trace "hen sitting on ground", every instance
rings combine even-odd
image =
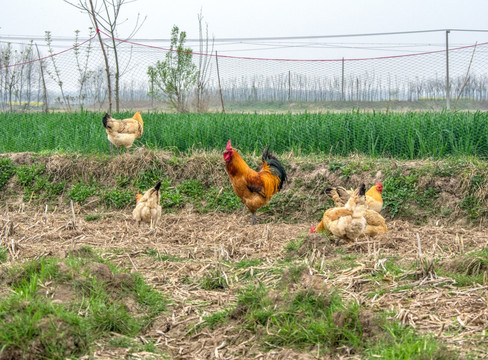
[[[359,236],[375,236],[382,233],[387,232],[387,228],[385,220],[379,213],[368,208],[366,204],[365,188],[364,184],[351,195],[344,206],[335,207],[326,210],[321,221],[316,227],[312,227],[311,233],[322,231],[328,231],[337,237],[343,239],[355,241]]]
[[[378,182],[368,190],[365,195],[366,196],[366,200],[365,204],[367,208],[375,211],[380,212],[383,206],[383,200],[381,194],[383,190],[383,185]],[[346,190],[344,187],[338,186],[337,187],[327,188],[326,191],[326,195],[332,198],[334,202],[336,207],[343,207],[347,202],[354,190]]]

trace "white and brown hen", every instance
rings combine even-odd
[[[133,212],[133,216],[136,221],[139,227],[141,221],[150,224],[151,228],[152,228],[158,224],[161,218],[162,209],[160,203],[160,191],[161,181],[159,181],[154,187],[146,191],[143,195],[139,194],[137,195],[136,206]]]
[[[340,239],[344,239],[350,241],[354,241],[361,236],[375,236],[381,233],[387,232],[387,226],[384,218],[377,212],[368,208],[365,192],[365,185],[363,184],[360,188],[354,191],[349,197],[344,206],[335,207],[326,210],[321,221],[316,227],[312,227],[311,232],[328,231]]]
[[[121,146],[129,149],[133,144],[136,139],[141,137],[143,132],[143,121],[139,110],[130,118],[121,120],[113,119],[107,112],[102,120],[102,121],[107,133],[107,137],[111,144],[111,151],[113,154],[112,143],[118,150]]]

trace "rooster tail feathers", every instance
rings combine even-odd
[[[287,179],[287,175],[285,170],[283,166],[277,158],[270,152],[269,147],[265,147],[263,151],[262,158],[263,163],[266,162],[269,167],[271,172],[280,179],[280,181],[278,187],[278,191],[282,189],[283,184]]]
[[[263,149],[262,158],[263,163],[264,161],[268,162],[270,158],[275,158],[271,153],[268,146],[267,146]]]
[[[285,170],[282,164],[277,159],[273,159],[268,162],[268,164],[270,167],[271,171],[275,170],[275,172],[278,176],[280,180],[280,182],[278,186],[278,190],[282,190],[281,189],[284,183],[287,179],[287,175]]]
[[[110,118],[111,120],[111,116],[107,113],[106,113],[102,120],[103,125],[106,129],[107,127],[107,123]]]

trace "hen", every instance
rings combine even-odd
[[[111,151],[113,154],[112,144],[118,149],[121,147],[130,148],[135,140],[136,139],[141,137],[143,132],[143,121],[139,110],[137,111],[132,118],[121,120],[113,119],[107,112],[102,121],[107,133],[107,137],[111,144]]]
[[[376,185],[372,186],[366,193],[366,207],[377,212],[380,212],[383,206],[383,200],[381,194],[383,190],[383,185],[377,181]],[[354,190],[347,190],[344,188],[339,186],[334,188],[326,188],[326,194],[331,197],[335,204],[335,206],[342,207],[345,205]]]
[[[355,241],[366,229],[367,223],[364,215],[365,209],[365,188],[364,183],[359,189],[355,190],[343,207],[336,207],[326,210],[321,221],[316,228],[312,228],[311,232],[322,231],[328,230],[331,233],[339,238],[351,240]]]
[[[226,165],[226,170],[235,193],[240,198],[251,213],[251,226],[256,223],[255,211],[267,204],[272,196],[282,189],[283,184],[287,178],[285,169],[276,157],[270,153],[269,149],[265,148],[262,155],[262,167],[260,171],[256,171],[250,168],[235,149],[231,147],[231,140],[229,140],[223,154]]]
[[[373,237],[381,233],[387,232],[387,226],[384,218],[376,211],[367,208],[367,199],[365,195],[365,186],[364,184],[352,194],[349,194],[349,198],[345,205],[341,207],[336,207],[326,210],[321,221],[316,227],[312,227],[311,233],[327,230],[337,237],[350,240],[354,240],[364,235]]]
[[[373,237],[379,234],[384,233],[388,231],[385,219],[377,212],[373,210],[366,209],[364,213],[364,217],[366,220],[367,225],[362,234]]]
[[[147,191],[142,195],[137,193],[136,200],[136,206],[133,212],[133,216],[139,226],[141,221],[150,224],[151,228],[156,225],[157,225],[160,220],[162,211],[160,203],[160,192],[161,180],[152,188]]]

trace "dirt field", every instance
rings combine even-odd
[[[202,215],[190,211],[164,215],[161,223],[155,231],[146,226],[136,227],[129,210],[103,212],[97,221],[86,221],[84,209],[76,209],[73,215],[70,207],[48,208],[27,205],[14,209],[0,208],[0,237],[3,246],[9,246],[10,257],[7,266],[24,260],[50,255],[64,257],[69,251],[88,245],[115,263],[139,273],[153,286],[171,299],[169,308],[139,340],[155,339],[159,349],[173,359],[315,359],[316,348],[300,353],[293,350],[277,348],[266,352],[259,347],[254,335],[231,322],[213,329],[202,327],[192,332],[192,327],[202,323],[205,316],[230,308],[234,305],[244,271],[267,284],[278,282],[280,276],[268,270],[278,266],[285,257],[291,256],[306,266],[300,284],[320,292],[327,292],[334,288],[340,289],[345,300],[356,301],[370,309],[393,310],[395,318],[423,332],[431,332],[450,347],[480,358],[486,357],[488,320],[486,268],[478,268],[484,275],[485,283],[456,288],[453,278],[439,276],[440,271],[453,265],[459,256],[488,247],[488,236],[483,228],[467,229],[432,225],[416,226],[404,221],[388,221],[389,233],[374,239],[362,239],[353,244],[331,242],[322,234],[309,234],[311,223],[274,223],[249,225],[249,214],[241,210],[233,214],[213,213]],[[213,269],[220,269],[229,285],[226,289],[208,291],[198,285],[199,280]],[[94,354],[95,359],[127,358],[127,349],[109,348],[101,341]],[[413,264],[420,259],[428,265],[413,267],[405,265],[403,272],[394,275],[385,268],[386,260],[395,258],[398,264]],[[262,259],[259,266],[241,269],[228,265],[244,259]],[[297,239],[303,239],[301,247],[292,251],[286,246]],[[130,358],[154,358],[151,353],[130,354]],[[356,358],[346,354],[336,358]]]

